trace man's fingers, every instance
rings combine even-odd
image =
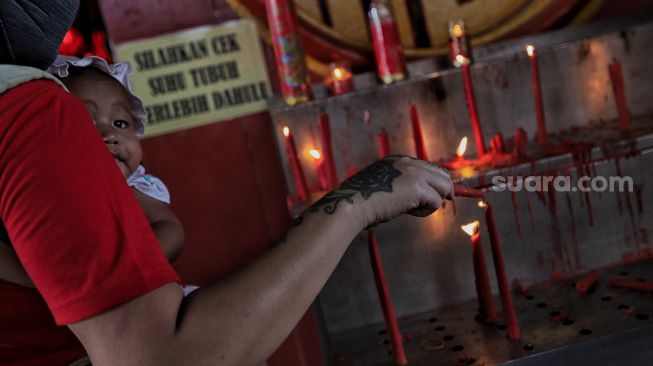
[[[421,217],[425,217],[433,213],[442,206],[443,199],[440,193],[436,190],[429,186],[430,187],[425,188],[425,197],[421,200],[421,204],[420,206],[409,211],[408,214],[415,216]]]
[[[436,179],[442,183],[450,186],[443,191],[435,187],[441,195],[451,201],[454,198],[453,183],[451,180],[449,171],[435,164],[420,161],[423,167],[431,173],[429,181],[432,186],[432,182]],[[439,188],[442,185],[438,185]]]
[[[430,174],[426,174],[426,180],[429,185],[442,197],[452,200],[454,195],[453,190],[453,183],[449,177],[441,174],[434,174],[429,171]]]

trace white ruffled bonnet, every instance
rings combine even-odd
[[[113,64],[109,64],[103,58],[96,56],[87,56],[81,59],[74,57],[59,55],[53,64],[46,71],[61,79],[68,77],[70,72],[68,70],[70,66],[83,68],[88,67],[94,68],[112,77],[123,85],[130,98],[130,104],[131,112],[135,119],[135,126],[136,135],[140,138],[143,136],[145,123],[147,118],[147,112],[144,107],[142,101],[133,93],[130,82],[132,71],[130,64],[126,62],[118,62]]]

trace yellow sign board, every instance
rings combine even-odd
[[[264,57],[259,42],[255,22],[248,20],[238,20],[215,26],[203,26],[153,38],[125,43],[116,47],[116,58],[121,61],[128,61],[134,70],[132,85],[134,92],[143,102],[148,114],[145,132],[145,137],[194,127],[258,112],[267,109],[266,99],[272,94]]]

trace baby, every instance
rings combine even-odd
[[[117,63],[109,65],[104,59],[96,56],[89,56],[82,59],[59,57],[47,71],[60,79],[73,95],[80,99],[86,106],[95,125],[113,157],[117,166],[136,196],[158,240],[159,244],[169,261],[173,260],[180,252],[184,244],[184,232],[180,222],[168,207],[170,200],[168,190],[161,180],[145,173],[142,162],[142,152],[139,141],[143,134],[145,121],[147,114],[140,100],[132,93],[129,81],[131,69],[128,63]],[[20,266],[11,247],[5,243],[0,243],[0,279],[32,287],[31,282]]]

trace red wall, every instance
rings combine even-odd
[[[186,283],[201,285],[216,279],[242,266],[258,255],[276,239],[289,223],[284,180],[270,118],[267,111],[236,119],[145,139],[142,143],[147,170],[161,178],[170,189],[172,201],[171,208],[184,224],[187,242],[183,252],[174,264]],[[99,0],[110,40],[115,44],[162,34],[189,27],[216,23],[212,0]],[[267,363],[271,366],[319,366],[325,363],[314,318],[310,310],[286,341]]]

